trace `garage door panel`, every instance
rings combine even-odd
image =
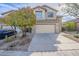
[[[55,25],[36,25],[36,33],[55,33]]]

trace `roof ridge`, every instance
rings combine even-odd
[[[45,7],[49,8],[57,12],[58,10],[55,9],[50,7],[51,6],[45,5],[40,5],[42,6],[39,5],[33,8],[34,9],[38,7],[42,7],[40,8],[47,9]]]
[[[47,7],[53,10],[57,11],[59,11],[47,5],[42,5],[42,7]]]

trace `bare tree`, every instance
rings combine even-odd
[[[63,14],[67,14],[71,16],[78,17],[79,15],[79,4],[77,3],[67,3],[66,2],[65,7],[62,8],[62,11],[65,13]]]

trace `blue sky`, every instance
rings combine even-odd
[[[1,2],[0,7],[0,14],[7,11],[12,10],[13,10],[24,7],[26,5],[24,4],[20,4],[18,3],[14,4],[10,3],[6,3],[2,4]]]
[[[61,4],[55,3],[48,3],[50,4],[46,3],[48,4],[42,3],[44,4],[38,3],[0,3],[0,13],[0,17],[3,17],[1,14],[2,13],[12,10],[16,10],[16,9],[29,6],[34,7],[40,5],[47,5],[58,10],[59,9],[59,5]],[[64,18],[63,16],[64,21],[65,21],[75,18],[70,16],[65,16]]]
[[[44,4],[38,3],[28,3],[30,4],[26,3],[1,3],[0,6],[0,13],[7,12],[5,11],[12,10],[24,7],[27,6],[25,7],[29,6],[34,7],[38,5],[44,5],[45,3]],[[54,8],[55,8],[56,5],[56,8],[58,4],[54,3],[50,4],[47,3],[46,5],[48,5]],[[53,5],[54,5],[54,6],[53,7]]]

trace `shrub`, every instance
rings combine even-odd
[[[5,42],[9,42],[13,41],[14,37],[13,39],[13,36],[8,37],[6,34],[5,38]]]
[[[72,22],[66,22],[64,25],[64,27],[67,29],[65,30],[71,31],[75,31],[76,26],[75,22],[71,21]]]
[[[75,34],[74,37],[79,38],[79,34]]]

